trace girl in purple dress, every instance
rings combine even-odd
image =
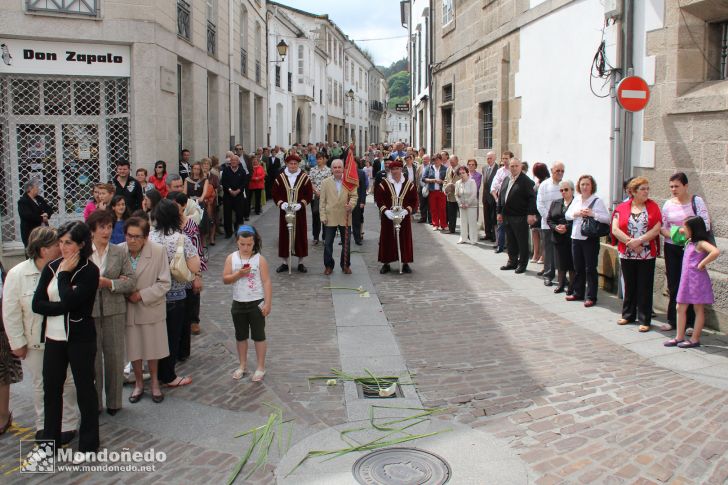
[[[714,297],[710,278],[705,267],[719,256],[720,250],[709,242],[709,235],[704,220],[698,216],[688,218],[680,230],[688,239],[682,264],[682,271],[679,288],[676,299],[677,303],[677,337],[667,341],[663,344],[668,347],[676,346],[682,348],[700,347],[700,337],[704,322],[704,305],[714,303]],[[691,303],[695,309],[695,325],[693,334],[691,339],[685,340],[686,319],[687,309]]]

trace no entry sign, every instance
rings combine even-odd
[[[623,79],[617,86],[617,102],[626,110],[632,112],[640,111],[644,109],[648,103],[650,96],[650,91],[647,82],[639,76],[630,76]]]

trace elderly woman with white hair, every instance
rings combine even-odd
[[[552,201],[546,219],[550,232],[556,255],[557,279],[558,283],[557,288],[554,289],[554,293],[562,293],[566,288],[566,294],[570,296],[573,292],[574,268],[571,246],[571,234],[573,221],[566,219],[565,215],[574,198],[574,185],[572,181],[568,180],[560,181],[559,188],[562,198]],[[568,274],[568,282],[566,278]]]
[[[28,243],[28,237],[33,229],[42,225],[48,225],[49,218],[53,214],[54,210],[39,194],[40,190],[40,184],[37,179],[33,178],[24,184],[23,190],[23,194],[19,199],[17,203],[18,213],[20,220],[21,238],[24,246],[27,247]]]

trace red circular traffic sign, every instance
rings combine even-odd
[[[650,98],[650,91],[647,82],[639,76],[630,76],[623,79],[617,86],[617,99],[619,104],[626,110],[632,112],[640,111],[644,109],[648,103]]]

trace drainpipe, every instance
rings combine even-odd
[[[619,67],[619,73],[615,73],[612,77],[610,84],[611,100],[611,124],[610,147],[611,177],[612,181],[610,189],[610,193],[611,207],[613,208],[620,203],[623,198],[622,182],[624,179],[623,175],[622,156],[622,141],[621,136],[622,122],[622,110],[617,101],[616,94],[617,85],[622,76],[621,74],[624,68],[622,50],[623,39],[622,24],[622,19],[615,21],[616,41],[615,52],[616,54],[615,65]]]
[[[235,102],[233,89],[234,83],[233,78],[234,74],[233,63],[234,54],[233,47],[233,37],[234,22],[233,18],[234,0],[229,0],[228,29],[228,40],[229,52],[228,56],[229,72],[229,113],[230,135],[230,149],[235,146],[235,135],[234,110]]]
[[[634,26],[634,4],[633,0],[624,0],[623,45],[623,75],[628,76],[633,75],[633,48]],[[623,110],[623,133],[622,137],[623,147],[622,163],[623,169],[623,177],[619,182],[632,176],[632,165],[633,113]]]
[[[434,28],[433,23],[434,17],[432,5],[430,7],[428,14],[429,18],[428,27],[428,35],[430,39],[428,50],[430,50],[430,65],[427,66],[428,77],[429,81],[429,92],[430,96],[428,101],[429,105],[428,115],[430,119],[430,153],[434,153],[435,149],[435,122],[434,109],[436,96],[435,81],[431,67],[434,62],[435,55],[434,42]]]

